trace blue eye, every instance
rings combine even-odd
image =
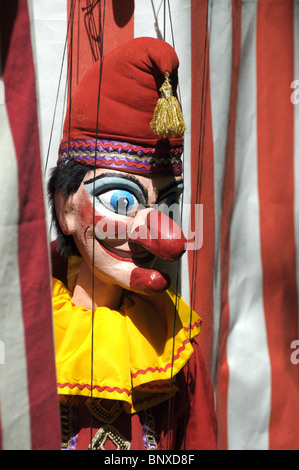
[[[128,191],[120,189],[111,190],[101,194],[97,196],[97,200],[102,204],[108,209],[120,215],[125,215],[130,216],[135,214],[139,207],[139,202],[133,194]]]
[[[122,177],[113,175],[109,173],[108,175],[100,175],[93,179],[86,181],[84,185],[91,198],[95,198],[98,210],[105,208],[119,215],[134,216],[141,206],[146,207],[146,198],[143,190],[139,185],[129,179]]]

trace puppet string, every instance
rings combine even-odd
[[[178,267],[176,277],[176,297],[174,309],[174,315],[172,347],[171,372],[170,383],[170,387],[168,407],[167,430],[167,438],[166,449],[169,450],[169,433],[171,425],[171,409],[172,395],[173,371],[174,354],[175,338],[175,329],[177,314],[178,296],[179,282],[181,271],[181,261],[178,261]],[[171,11],[170,4],[169,0],[168,1],[168,11],[173,48],[175,49],[174,32]],[[164,40],[166,40],[166,0],[164,0]],[[180,217],[181,226],[182,228],[183,210],[183,201],[184,193],[183,193],[181,202]],[[178,93],[180,97],[180,86],[178,80]],[[184,173],[183,175],[183,185],[184,183]]]
[[[100,105],[102,70],[103,49],[104,33],[105,14],[106,0],[105,0],[103,10],[103,19],[102,21],[103,25],[101,29],[102,33],[101,37],[100,52],[100,65],[101,63],[99,74],[98,92],[97,101],[96,133],[95,157],[93,169],[94,173],[93,184],[94,185],[93,192],[93,241],[92,264],[92,314],[91,347],[91,397],[90,420],[90,448],[93,449],[92,444],[93,412],[92,414],[93,399],[93,372],[94,350],[94,304],[95,306],[94,298],[95,290],[94,286],[95,280],[95,274],[94,270],[95,264],[95,183],[96,161],[97,144],[98,134],[99,110]],[[101,4],[99,1],[99,21],[101,25]]]

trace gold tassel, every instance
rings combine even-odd
[[[166,73],[164,82],[160,89],[161,95],[155,108],[153,117],[150,125],[153,131],[159,136],[163,138],[174,137],[182,137],[186,128],[180,105],[177,99],[173,94],[168,72]]]

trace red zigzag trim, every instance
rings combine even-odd
[[[97,164],[105,163],[107,165],[114,164],[118,166],[132,167],[134,166],[140,169],[143,168],[147,170],[149,170],[153,167],[150,165],[146,165],[145,163],[141,163],[122,161],[118,161],[111,159],[107,160],[101,159],[96,161]],[[88,160],[84,158],[79,160],[81,161],[79,162],[83,162],[89,165],[94,165],[94,163],[92,160]],[[75,157],[72,158],[76,159]]]
[[[121,389],[117,387],[113,387],[113,388],[107,386],[101,387],[96,385],[92,387],[88,384],[81,384],[77,383],[73,384],[69,383],[60,384],[62,383],[57,383],[58,388],[63,388],[68,387],[72,389],[77,388],[81,390],[85,389],[85,388],[89,390],[94,389],[100,392],[105,390],[109,392],[117,391],[119,393],[125,393],[129,396],[131,396],[132,392],[126,389]]]
[[[149,372],[160,372],[158,373],[167,372],[168,368],[172,366],[172,363],[168,363],[164,368],[156,367],[154,368],[150,367],[146,369],[139,369],[136,373],[132,374],[132,378],[136,378],[140,374],[144,375]],[[131,396],[132,392],[126,389],[121,389],[117,387],[112,388],[107,386],[102,387],[98,386],[93,386],[92,389],[98,390],[100,392],[105,390],[109,392],[117,391],[119,393],[125,393],[129,396]],[[91,390],[91,386],[88,384],[82,384],[74,383],[76,384],[66,383],[63,384],[57,383],[58,388],[63,388],[68,387],[72,389],[77,388],[81,390],[85,388]],[[180,356],[180,353],[185,350],[186,346],[189,342],[189,339],[186,339],[183,343],[183,345],[178,349],[177,354],[173,357],[173,361],[177,360]],[[200,323],[199,321],[195,323]]]
[[[153,152],[153,148],[145,148],[141,146],[134,146],[129,144],[125,145],[120,144],[104,143],[102,141],[98,141],[96,146],[100,146],[105,149],[106,149],[111,147],[112,149],[117,150],[120,148],[125,151],[132,150],[137,153],[139,151],[141,151],[145,153],[149,153]],[[60,148],[63,149],[71,147],[72,148],[76,146],[79,147],[83,145],[85,147],[90,145],[94,147],[95,149],[95,142],[87,140],[88,141],[81,140],[77,140],[79,141],[71,142],[65,142],[61,143]],[[182,147],[178,146],[170,149],[169,152],[164,152],[167,153],[178,152],[183,153],[181,152],[181,148]]]
[[[160,368],[158,367],[152,368],[150,367],[144,370],[138,370],[136,373],[132,374],[132,378],[136,378],[139,374],[145,375],[148,372],[157,372],[161,373],[162,372],[166,372],[167,369],[172,366],[172,363],[168,363],[164,368]],[[187,343],[189,343],[189,339],[186,339],[183,343],[183,345],[178,349],[177,354],[173,357],[173,361],[177,360],[180,356],[180,354],[186,347]]]

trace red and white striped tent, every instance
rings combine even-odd
[[[15,0],[0,6],[2,76],[0,93],[1,191],[1,218],[0,241],[1,257],[0,336],[2,356],[0,363],[0,446],[4,449],[26,448],[30,449],[59,448],[59,430],[55,383],[49,264],[44,195],[44,172],[55,165],[64,111],[67,56],[72,56],[72,88],[76,85],[86,67],[98,58],[98,37],[103,37],[103,53],[134,37],[150,36],[163,38],[175,47],[180,59],[180,96],[187,128],[184,155],[184,226],[188,228],[194,204],[203,204],[203,244],[200,250],[191,250],[183,257],[180,269],[180,292],[204,320],[200,341],[209,367],[214,388],[219,430],[219,449],[299,449],[299,363],[298,298],[299,276],[299,101],[296,91],[299,81],[299,2],[295,0],[121,0],[52,0],[47,2]],[[72,18],[72,39],[65,50],[67,27]]]

